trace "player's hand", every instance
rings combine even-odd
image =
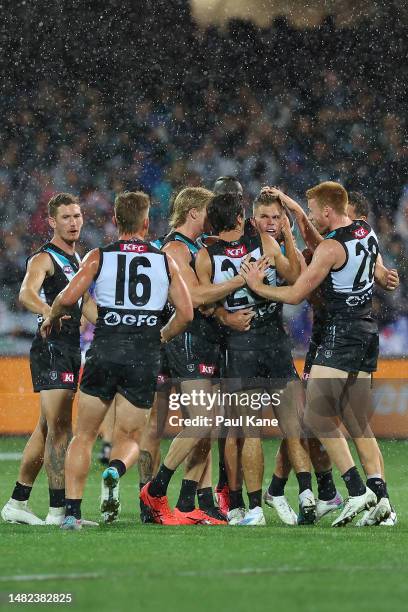
[[[291,226],[289,218],[285,210],[282,219],[282,232],[284,236],[290,236],[292,229],[291,231]]]
[[[50,334],[52,329],[58,333],[61,331],[62,321],[70,319],[72,317],[69,315],[65,315],[57,319],[50,319],[50,316],[46,317],[42,324],[40,329],[40,333],[43,339],[46,339]]]
[[[250,308],[239,310],[238,311],[225,314],[224,319],[224,324],[233,329],[240,332],[248,331],[250,328],[250,324],[252,319],[255,315],[255,311]]]
[[[201,314],[205,317],[209,317],[213,315],[215,311],[216,307],[217,306],[213,304],[209,304],[207,305],[198,307]]]
[[[249,255],[242,262],[239,274],[243,277],[247,284],[252,290],[256,290],[256,288],[263,284],[264,279],[266,271],[271,265],[270,259],[266,256],[261,257],[258,261],[252,261]]]
[[[389,291],[393,291],[397,289],[400,283],[398,273],[396,269],[390,269],[392,270],[388,270],[386,278],[387,282],[386,285],[386,289]]]

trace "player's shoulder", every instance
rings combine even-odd
[[[332,240],[342,242],[348,242],[354,240],[360,240],[365,238],[370,234],[375,234],[372,228],[367,221],[361,219],[357,219],[353,221],[349,225],[338,228],[328,233],[322,243],[323,244],[328,241]]]

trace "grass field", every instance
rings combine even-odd
[[[73,604],[35,605],[36,609],[72,608],[76,610],[120,611],[130,609],[148,611],[207,612],[211,609],[222,611],[244,612],[265,609],[312,612],[407,610],[408,601],[408,492],[407,488],[408,444],[404,442],[388,442],[382,444],[392,502],[397,507],[399,522],[395,528],[356,528],[352,525],[342,529],[331,529],[329,518],[316,527],[282,527],[272,509],[266,508],[267,526],[258,528],[193,526],[187,527],[164,527],[157,525],[141,525],[138,516],[138,492],[136,471],[129,472],[122,481],[122,515],[118,524],[77,532],[62,532],[57,528],[0,524],[0,605],[10,609],[18,604],[8,604],[7,593],[72,593]],[[100,468],[95,461],[87,485],[83,508],[85,517],[97,520]],[[0,505],[8,499],[17,475],[18,460],[0,461]],[[46,515],[48,501],[47,480],[42,474],[31,495],[31,506],[41,517]],[[26,441],[21,438],[0,438],[0,453],[21,451]],[[276,442],[265,442],[267,481],[272,468]],[[296,482],[291,478],[287,489],[290,500],[296,505]],[[178,490],[178,480],[171,486],[170,501],[175,502]],[[343,494],[345,487],[336,479]]]

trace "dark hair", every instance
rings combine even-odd
[[[57,214],[58,208],[62,205],[68,205],[75,204],[79,205],[79,201],[78,197],[68,193],[58,193],[51,198],[48,203],[48,211],[49,217],[55,218]]]
[[[243,197],[243,189],[241,184],[236,177],[230,176],[222,176],[217,178],[214,184],[213,191],[215,195],[227,194],[231,194]]]
[[[368,218],[370,211],[370,205],[366,197],[362,193],[358,192],[349,192],[349,205],[353,206],[355,210],[355,214],[357,219],[363,217]]]
[[[254,214],[257,209],[262,205],[269,206],[275,204],[284,212],[284,207],[281,200],[279,196],[272,195],[267,192],[261,192],[255,199],[253,203],[253,210]]]
[[[238,215],[244,217],[244,211],[241,196],[228,193],[214,196],[207,207],[207,216],[214,232],[218,234],[220,232],[232,230],[236,228]]]

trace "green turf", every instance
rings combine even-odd
[[[70,609],[112,611],[128,610],[194,612],[208,611],[245,612],[263,609],[314,612],[406,610],[408,600],[407,473],[408,444],[404,442],[382,443],[392,501],[398,509],[399,523],[395,528],[374,528],[358,529],[352,526],[337,530],[330,528],[330,518],[317,527],[282,527],[272,510],[266,507],[267,527],[254,528],[193,526],[181,527],[143,526],[138,521],[137,480],[134,470],[125,476],[121,485],[123,509],[120,522],[115,525],[73,532],[62,532],[56,528],[0,524],[0,601],[9,592],[72,593],[74,602]],[[97,519],[100,468],[95,461],[87,486],[83,508],[85,517]],[[0,504],[6,502],[16,478],[18,461],[0,461]],[[31,495],[31,506],[41,517],[46,514],[48,501],[46,480],[42,474]],[[0,438],[0,452],[20,451],[25,440]],[[12,582],[10,576],[59,575],[48,580]],[[276,442],[265,443],[267,474],[271,471]],[[287,489],[291,502],[296,505],[296,486],[292,476]],[[175,501],[179,481],[175,480],[170,493],[171,502]],[[53,605],[36,605],[36,609],[56,609]]]

